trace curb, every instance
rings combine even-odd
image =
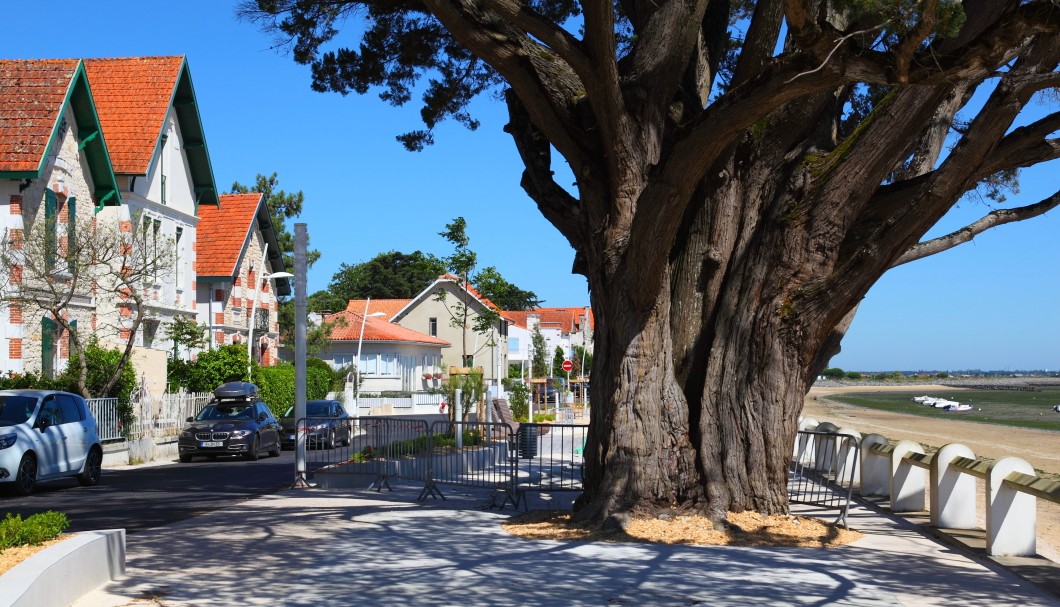
[[[46,605],[69,605],[87,593],[123,574],[125,570],[125,529],[113,529],[78,533],[69,539],[39,552],[0,576],[0,607],[38,607]]]

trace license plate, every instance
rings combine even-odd
[[[200,448],[214,448],[223,446],[223,441],[205,441],[200,443]]]

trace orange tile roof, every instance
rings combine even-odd
[[[220,196],[220,207],[205,205],[199,207],[200,221],[197,228],[197,249],[196,272],[199,276],[208,277],[234,276],[237,270],[237,263],[247,242],[258,208],[264,199],[261,193],[249,193],[247,194],[228,194]]]
[[[362,318],[364,323],[363,341],[401,342],[416,343],[449,347],[450,343],[439,338],[426,335],[376,317],[369,316],[365,317],[361,312],[344,311],[325,317],[323,322],[336,322],[331,332],[331,339],[337,341],[358,341],[361,337],[361,330]],[[381,300],[385,301],[397,301],[395,300]]]
[[[518,326],[528,329],[532,329],[528,324],[530,316],[536,316],[543,328],[554,328],[567,333],[580,331],[580,318],[585,312],[586,308],[554,308],[541,308],[525,311],[503,311],[501,315]],[[590,307],[588,320],[589,328],[593,327],[594,321],[592,311]]]
[[[85,63],[92,92],[98,111],[103,132],[108,145],[114,170],[118,174],[146,174],[161,134],[165,119],[171,103],[184,60],[182,56],[165,57],[143,57],[86,59]]]
[[[366,304],[369,305],[367,314],[373,314],[379,312],[383,314],[382,318],[388,321],[392,319],[397,313],[412,301],[411,299],[373,299],[369,301],[359,300],[350,300],[345,311],[364,313]]]
[[[36,171],[39,167],[59,118],[61,110],[80,62],[76,60],[0,60],[0,171]]]

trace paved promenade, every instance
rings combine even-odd
[[[318,606],[376,605],[443,606],[669,606],[834,605],[874,607],[888,605],[1060,606],[1060,600],[993,564],[985,565],[961,552],[937,543],[886,516],[858,507],[851,512],[850,525],[866,534],[863,539],[838,549],[708,547],[521,540],[507,535],[498,524],[512,511],[484,510],[485,494],[446,490],[447,501],[414,502],[419,487],[395,486],[395,492],[292,490],[251,500],[232,508],[127,537],[127,576],[84,597],[76,607],[221,605]]]

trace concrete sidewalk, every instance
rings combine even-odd
[[[1022,607],[1060,605],[1060,601],[999,567],[986,565],[921,535],[910,525],[857,506],[850,514],[850,526],[866,534],[863,539],[838,549],[750,548],[528,541],[508,536],[498,524],[513,511],[484,510],[488,495],[445,488],[448,501],[414,502],[420,487],[396,486],[393,493],[358,490],[292,490],[251,500],[230,511],[220,511],[127,537],[128,575],[82,598],[76,607],[212,605],[329,606],[366,605],[678,606],[821,605],[874,606],[982,605]]]

